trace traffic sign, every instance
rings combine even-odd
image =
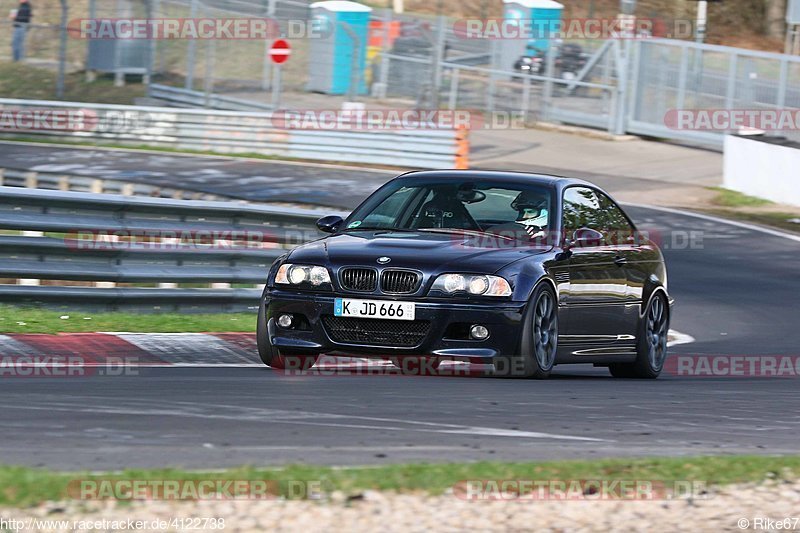
[[[291,48],[288,42],[283,39],[278,39],[273,44],[269,51],[269,56],[274,63],[279,64],[286,62],[291,54]]]

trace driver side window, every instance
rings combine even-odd
[[[605,233],[601,224],[602,214],[598,198],[595,192],[591,189],[584,187],[570,187],[564,191],[563,205],[562,210],[562,227],[566,238],[572,239],[575,231],[582,228],[587,228],[596,230]]]

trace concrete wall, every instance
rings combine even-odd
[[[800,148],[780,145],[751,138],[727,135],[724,142],[724,187],[749,195],[781,203],[800,206]]]

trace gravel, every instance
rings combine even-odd
[[[321,501],[300,500],[242,501],[142,501],[123,503],[111,501],[78,501],[46,502],[34,508],[0,510],[3,519],[86,520],[144,520],[148,525],[139,531],[178,531],[177,523],[167,528],[153,527],[153,519],[224,518],[224,532],[300,531],[304,533],[342,531],[416,532],[477,530],[490,531],[592,532],[598,531],[650,532],[683,530],[700,531],[720,531],[765,530],[769,524],[756,522],[758,518],[777,520],[800,516],[800,481],[769,480],[759,484],[735,485],[709,489],[709,493],[693,499],[646,501],[468,501],[450,494],[440,495],[383,493],[374,491],[346,495],[337,491]],[[70,527],[46,527],[41,523],[31,531],[75,531]],[[216,531],[211,522],[195,524],[194,531]],[[800,529],[800,519],[780,529]],[[114,531],[101,528],[92,531]]]

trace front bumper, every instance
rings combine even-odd
[[[331,317],[334,313],[334,301],[336,297],[360,298],[357,296],[292,292],[280,290],[270,290],[265,293],[265,308],[266,330],[274,347],[286,352],[312,354],[328,353],[382,358],[421,355],[476,362],[489,362],[494,356],[514,354],[518,349],[525,303],[488,301],[484,303],[457,303],[439,299],[409,298],[399,300],[416,302],[416,320],[429,322],[430,326],[421,342],[413,347],[400,347],[389,345],[336,342],[323,322],[323,317]],[[452,331],[462,324],[481,324],[489,329],[490,335],[487,339],[479,341],[461,337],[453,338]],[[277,317],[285,313],[304,318],[302,327],[293,329],[282,328],[276,324]],[[379,299],[394,300],[370,295],[367,299]]]

